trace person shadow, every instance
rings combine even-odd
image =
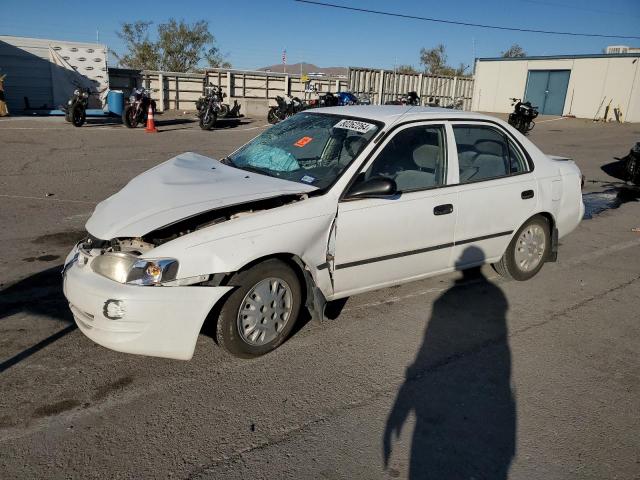
[[[511,358],[506,321],[508,302],[501,289],[486,278],[477,266],[467,270],[467,266],[480,265],[485,257],[481,249],[470,245],[456,262],[456,268],[462,271],[462,277],[435,301],[421,347],[411,365],[407,368],[405,381],[399,390],[387,420],[383,438],[383,453],[385,469],[389,468],[393,438],[398,438],[411,412],[415,417],[415,426],[411,442],[408,479],[506,479],[516,448],[516,406],[511,384]]]

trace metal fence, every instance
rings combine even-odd
[[[202,94],[205,77],[212,85],[221,86],[228,99],[246,100],[264,106],[264,114],[269,104],[275,104],[275,97],[287,94],[305,99],[314,98],[319,94],[330,92],[335,93],[348,88],[347,80],[329,77],[311,78],[306,90],[300,75],[270,72],[252,71],[228,69],[211,69],[203,74],[154,71],[145,71],[109,68],[110,89],[121,89],[128,93],[132,88],[143,86],[152,90],[152,97],[158,101],[158,109],[195,110],[195,102]]]
[[[204,79],[223,88],[228,100],[238,99],[248,111],[252,105],[255,112],[266,114],[267,106],[275,104],[275,96],[287,94],[305,99],[316,98],[318,94],[348,90],[358,95],[369,94],[372,102],[376,104],[382,104],[410,91],[416,91],[424,104],[433,102],[445,106],[457,100],[462,100],[464,110],[470,110],[473,85],[473,79],[466,77],[448,77],[423,74],[401,74],[393,71],[350,67],[347,79],[331,77],[308,77],[309,82],[305,84],[301,75],[270,72],[228,69],[211,69],[204,73],[186,73],[136,70],[113,68],[109,68],[110,89],[123,89],[127,94],[133,87],[144,86],[151,89],[161,111],[169,109],[182,110],[195,110],[195,103],[202,93]]]
[[[442,106],[446,106],[458,100],[462,100],[462,108],[470,111],[473,88],[473,78],[467,77],[451,77],[426,74],[414,74],[398,73],[391,70],[378,70],[366,68],[349,67],[349,90],[357,95],[370,94],[373,103],[382,104],[388,101],[395,100],[400,96],[411,91],[417,92],[423,104],[432,103],[437,103]]]

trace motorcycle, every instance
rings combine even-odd
[[[359,98],[354,95],[354,94],[350,92],[342,91],[343,92],[338,92],[337,97],[338,95],[338,104],[341,106],[351,105],[355,105],[360,104]]]
[[[271,106],[268,112],[267,119],[270,124],[275,124],[307,108],[304,103],[299,98],[286,95],[285,97],[279,96],[276,97],[277,106]]]
[[[122,115],[122,120],[125,126],[129,128],[135,128],[139,124],[144,124],[147,118],[149,106],[150,105],[155,116],[156,108],[156,103],[150,96],[150,90],[145,88],[134,88],[129,98],[125,104]]]
[[[416,91],[411,91],[404,95],[403,95],[396,100],[392,100],[384,103],[386,105],[403,105],[416,106],[420,106],[420,99]]]
[[[522,102],[521,99],[515,98],[511,98],[512,104],[514,107],[514,111],[508,116],[508,123],[525,135],[534,128],[535,124],[534,120],[538,115],[538,110],[536,106],[532,106],[530,102]]]
[[[71,123],[76,127],[80,127],[86,122],[86,112],[88,104],[88,100],[90,95],[90,89],[78,87],[73,91],[73,96],[69,99],[65,108],[65,120]]]
[[[622,158],[624,162],[625,171],[627,176],[627,180],[632,182],[637,185],[640,185],[640,142],[638,142],[630,149],[629,154]]]
[[[223,117],[228,115],[230,111],[229,107],[222,104],[224,94],[221,87],[212,85],[210,83],[205,86],[203,96],[196,101],[197,116],[199,117],[199,124],[201,129],[206,130],[211,130],[214,126],[218,117]]]

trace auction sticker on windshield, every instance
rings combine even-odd
[[[375,125],[365,122],[347,119],[343,119],[334,126],[334,128],[339,128],[354,131],[361,133],[365,133],[375,127]]]
[[[303,147],[309,143],[313,140],[313,138],[308,136],[304,136],[294,143],[294,146],[299,147]]]

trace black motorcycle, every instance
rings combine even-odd
[[[625,172],[627,176],[627,180],[632,182],[637,185],[640,185],[640,142],[638,142],[630,149],[629,154],[622,158],[624,162]]]
[[[538,109],[529,102],[522,102],[521,99],[515,98],[511,98],[512,102],[512,106],[514,106],[514,111],[508,116],[508,123],[525,135],[534,128],[535,124],[534,120],[538,115]]]
[[[393,100],[385,102],[385,105],[403,105],[416,106],[420,106],[420,99],[416,91],[411,91],[404,95],[403,95],[396,100]]]
[[[223,117],[229,114],[229,107],[222,104],[224,95],[221,87],[212,85],[210,83],[204,87],[203,96],[196,101],[197,116],[199,117],[199,124],[201,129],[205,130],[209,130],[213,129],[218,117]]]
[[[270,124],[275,124],[307,108],[306,106],[299,98],[286,95],[285,97],[279,96],[276,97],[277,106],[271,106],[268,112],[267,119]]]
[[[88,100],[90,95],[90,89],[78,87],[74,90],[73,95],[68,101],[66,107],[64,108],[65,112],[65,120],[72,123],[76,127],[80,127],[86,122],[86,112],[88,104]]]
[[[150,104],[154,115],[156,111],[156,102],[151,98],[149,89],[143,88],[134,88],[128,100],[125,104],[122,116],[122,120],[125,126],[129,128],[135,128],[139,124],[143,124],[146,122]]]

